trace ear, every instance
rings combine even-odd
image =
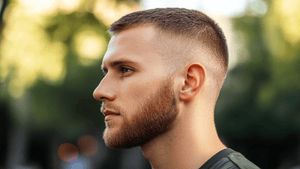
[[[188,102],[193,100],[200,91],[204,83],[206,74],[204,69],[201,65],[197,64],[192,64],[188,66],[187,67],[185,73],[185,80],[182,85],[180,91],[180,99],[183,101]]]

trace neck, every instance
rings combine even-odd
[[[151,164],[153,169],[169,169],[173,168],[182,169],[198,169],[208,160],[218,152],[226,148],[221,142],[218,137],[215,127],[213,117],[213,112],[189,112],[191,113],[180,113],[178,118],[174,123],[173,128],[168,132],[154,139],[142,146],[142,150],[144,155],[149,161]],[[201,117],[199,114],[201,113]]]

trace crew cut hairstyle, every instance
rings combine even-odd
[[[216,22],[205,14],[200,11],[182,8],[157,8],[155,9],[151,9],[140,11],[134,12],[126,15],[122,17],[111,25],[108,31],[110,34],[114,35],[117,33],[127,29],[143,25],[153,25],[157,28],[163,31],[179,36],[187,37],[198,40],[208,47],[214,54],[217,58],[223,65],[227,72],[228,66],[228,49],[225,37],[221,29]]]

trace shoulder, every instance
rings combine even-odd
[[[259,168],[240,153],[233,150],[229,148],[228,148],[221,151],[211,158],[207,163],[203,165],[200,169],[259,169]]]
[[[259,169],[259,167],[258,167],[246,158],[240,153],[233,151],[235,152],[230,153],[228,156],[229,160],[239,167],[239,169]]]

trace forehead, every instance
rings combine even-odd
[[[148,61],[154,60],[159,61],[160,57],[159,54],[153,44],[153,39],[155,35],[155,30],[152,26],[149,26],[145,27],[138,27],[125,30],[113,36],[110,41],[106,52],[103,59],[103,66],[105,66],[111,62],[117,61],[117,60],[121,59],[125,59],[130,60],[136,62],[145,63],[152,63]]]

